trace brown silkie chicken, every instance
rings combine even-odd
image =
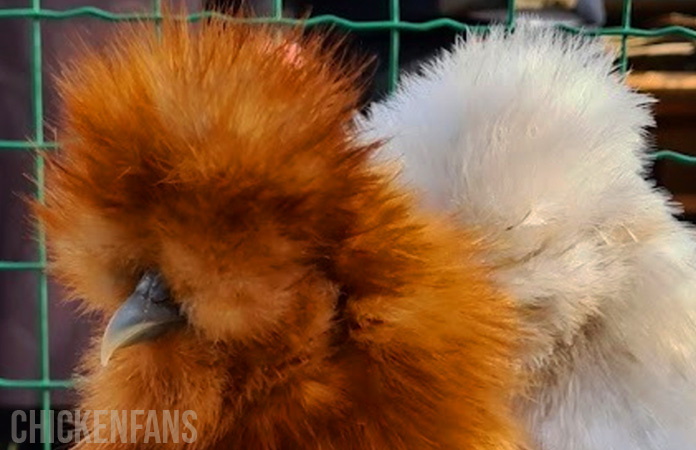
[[[86,357],[81,406],[85,410],[195,411],[195,441],[160,444],[168,448],[211,449],[516,449],[520,443],[506,406],[515,381],[510,366],[518,331],[513,307],[489,284],[487,272],[478,264],[476,244],[443,221],[417,213],[409,196],[391,184],[391,177],[368,161],[379,146],[355,143],[352,122],[359,93],[355,85],[358,68],[337,62],[336,53],[322,48],[321,39],[292,33],[279,37],[271,27],[213,22],[192,27],[165,22],[160,37],[147,25],[132,26],[105,47],[85,51],[63,73],[58,83],[64,103],[60,152],[47,158],[46,203],[36,208],[46,230],[55,274],[86,307],[110,319]],[[136,430],[136,445],[116,442],[94,443],[97,432],[109,442],[110,424],[79,443],[105,449],[148,448],[143,429]]]

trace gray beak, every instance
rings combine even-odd
[[[138,283],[134,291],[126,301],[111,318],[102,337],[101,350],[101,360],[102,366],[106,366],[110,358],[116,350],[158,337],[176,326],[182,325],[185,321],[177,306],[171,301],[168,287],[160,273],[147,272]]]

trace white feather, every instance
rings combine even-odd
[[[365,140],[389,139],[379,158],[400,161],[403,181],[422,192],[425,207],[453,212],[464,225],[480,229],[489,241],[488,263],[495,267],[497,280],[520,304],[533,335],[521,364],[538,384],[516,402],[521,417],[542,450],[696,450],[696,243],[691,230],[671,217],[676,210],[645,176],[647,158],[646,128],[653,125],[649,97],[631,91],[613,70],[613,59],[600,42],[522,23],[512,35],[499,28],[486,37],[472,35],[422,68],[421,73],[406,76],[394,96],[372,107],[368,118],[357,119]]]

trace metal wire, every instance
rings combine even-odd
[[[419,32],[429,31],[439,28],[451,28],[457,31],[478,30],[484,31],[490,27],[483,25],[471,25],[449,18],[441,18],[422,22],[394,21],[390,20],[378,21],[355,21],[332,15],[326,15],[316,16],[305,20],[283,17],[263,17],[247,19],[233,18],[217,12],[207,11],[203,11],[178,17],[178,19],[193,22],[208,18],[216,17],[231,21],[242,21],[254,23],[275,23],[287,25],[300,25],[311,27],[322,25],[335,25],[354,31],[366,31],[393,30]],[[81,17],[90,17],[112,22],[142,20],[155,20],[162,17],[152,13],[116,13],[107,11],[94,7],[82,7],[65,10],[57,10],[43,9],[39,11],[23,8],[6,9],[0,10],[0,19],[33,19],[62,20]],[[680,26],[670,26],[653,29],[642,29],[630,27],[613,27],[590,29],[565,25],[558,25],[558,27],[567,31],[592,35],[632,36],[649,37],[672,35],[696,39],[696,30]],[[512,5],[515,1],[508,0]],[[509,23],[514,24],[514,18]],[[172,18],[177,19],[177,15]]]
[[[628,34],[625,33],[626,30],[630,29],[631,17],[631,8],[632,0],[624,0],[623,4],[622,13],[622,27],[624,31],[621,37],[621,44],[620,67],[622,73],[626,74],[628,70],[628,55],[627,48]]]
[[[391,26],[390,33],[390,44],[388,82],[388,88],[389,92],[393,92],[395,90],[398,83],[399,58],[400,50],[400,29]],[[399,0],[390,0],[390,24],[397,25],[400,23],[400,4]]]
[[[44,119],[42,65],[42,47],[41,24],[40,20],[35,18],[31,24],[31,44],[32,48],[31,71],[31,87],[33,102],[33,117],[34,141],[40,145],[44,143],[44,132],[43,125]],[[40,353],[39,358],[39,365],[41,382],[45,385],[51,384],[50,371],[48,295],[46,271],[42,270],[37,273],[38,279],[38,329]],[[44,387],[41,391],[41,406],[44,426],[42,430],[47,436],[51,435],[50,411],[51,407],[51,390]],[[36,198],[40,202],[44,202],[44,157],[40,154],[36,154],[35,159]],[[45,267],[46,259],[46,250],[44,232],[37,224],[37,263]],[[41,12],[41,0],[32,0],[32,11]],[[51,450],[51,444],[49,439],[43,439],[43,450]]]

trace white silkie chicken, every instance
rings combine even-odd
[[[615,71],[612,58],[599,41],[526,24],[510,34],[499,28],[485,37],[473,35],[424,66],[419,74],[405,76],[398,91],[383,103],[374,105],[360,124],[366,137],[389,139],[380,157],[400,161],[402,181],[422,191],[425,207],[453,212],[465,226],[478,228],[493,249],[485,255],[499,283],[519,302],[531,334],[520,364],[528,389],[514,401],[520,416],[540,450],[696,450],[696,241],[691,229],[674,219],[675,205],[644,176],[650,162],[646,128],[654,125],[649,97],[632,91]]]

